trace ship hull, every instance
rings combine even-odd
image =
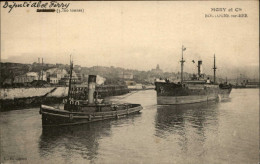
[[[43,105],[42,105],[40,109],[40,113],[42,116],[42,127],[47,127],[64,126],[82,124],[84,124],[92,122],[100,121],[108,119],[116,119],[122,117],[124,117],[128,115],[138,113],[142,110],[142,106],[138,104],[132,104],[132,107],[124,110],[113,111],[105,112],[91,112],[87,113],[83,112],[72,112],[64,110],[60,110],[49,106]]]
[[[232,89],[231,87],[222,87],[222,89],[219,85],[211,84],[186,84],[181,84],[169,83],[161,82],[157,82],[155,83],[156,87],[155,89],[157,93],[157,104],[160,105],[173,105],[188,104],[199,103],[204,102],[221,100],[230,98],[229,97],[229,95]]]
[[[191,104],[204,102],[211,101],[215,101],[219,98],[217,96],[213,95],[194,95],[190,96],[158,96],[157,99],[157,104],[160,105],[174,105],[187,104]]]

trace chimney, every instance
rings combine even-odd
[[[94,102],[94,95],[96,84],[96,75],[89,75],[88,82],[88,102],[89,104],[93,104]]]
[[[198,63],[198,76],[201,77],[201,72],[202,60],[199,60]]]

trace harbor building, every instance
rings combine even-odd
[[[157,64],[156,68],[151,70],[152,73],[158,75],[158,74],[162,74],[163,72],[164,71],[160,69],[159,64]]]
[[[134,77],[133,73],[129,72],[124,72],[124,71],[120,73],[119,74],[119,78],[124,79],[129,79],[130,80],[134,78]]]
[[[35,80],[36,80],[38,79],[34,76],[28,76],[25,74],[26,75],[21,75],[17,76],[14,78],[14,82],[12,83],[17,83],[15,84],[20,83],[20,84],[23,83],[21,84],[28,83],[29,83]]]

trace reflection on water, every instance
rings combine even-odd
[[[39,153],[41,157],[46,158],[52,157],[53,153],[57,157],[57,152],[61,152],[60,156],[66,159],[67,158],[66,162],[71,162],[71,159],[74,158],[73,161],[77,158],[83,160],[81,159],[85,159],[91,162],[94,162],[98,155],[99,144],[100,140],[111,136],[111,126],[119,124],[130,124],[134,122],[134,119],[140,117],[141,114],[131,115],[126,118],[122,118],[117,120],[106,120],[99,122],[95,122],[87,124],[59,127],[54,127],[46,128],[42,129],[42,133],[40,137],[39,144]]]
[[[111,132],[110,131],[111,126],[109,122],[106,121],[102,122],[98,122],[89,124],[72,126],[65,127],[55,128],[44,129],[40,138],[39,147],[40,151],[39,151],[41,156],[47,156],[49,155],[58,149],[64,149],[61,151],[68,152],[62,156],[70,158],[70,153],[76,153],[81,155],[85,159],[91,160],[95,159],[99,145],[98,140],[103,137],[109,137]]]
[[[167,139],[174,135],[175,139],[172,141],[176,141],[182,152],[188,155],[194,155],[194,152],[196,152],[195,155],[201,155],[201,150],[204,149],[200,146],[205,143],[206,138],[205,131],[210,127],[207,125],[214,125],[214,131],[218,131],[218,108],[217,110],[219,104],[216,102],[204,102],[206,103],[201,103],[181,105],[166,105],[168,106],[163,105],[157,106],[157,113],[155,119],[156,133],[154,135],[163,139]],[[195,149],[191,146],[196,143]]]
[[[218,110],[216,110],[219,103],[213,102],[210,103],[201,103],[182,105],[157,106],[156,125],[156,127],[158,131],[158,136],[163,137],[164,137],[164,132],[181,133],[185,133],[185,129],[188,126],[195,128],[197,133],[203,136],[204,126],[206,126],[208,120],[214,121],[214,123],[217,123],[217,114]],[[184,135],[186,134],[181,134]]]

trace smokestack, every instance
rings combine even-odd
[[[88,82],[88,102],[89,104],[93,104],[94,102],[94,95],[96,83],[96,75],[89,75]]]
[[[201,69],[202,61],[200,59],[198,62],[198,76],[201,77]]]

